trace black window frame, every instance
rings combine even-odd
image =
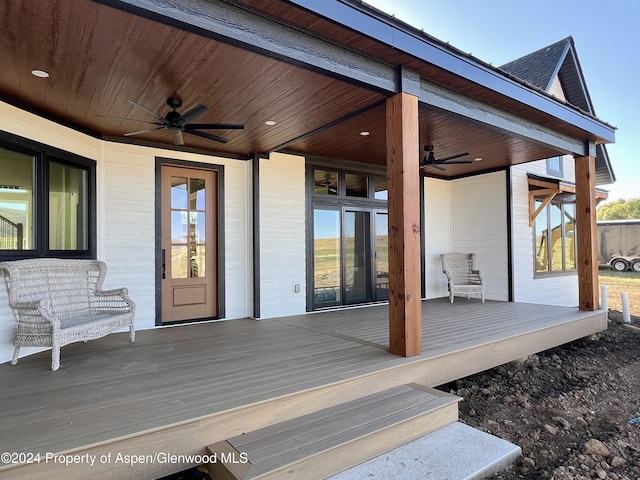
[[[95,259],[97,251],[96,200],[96,161],[67,151],[20,136],[0,131],[0,147],[34,157],[34,249],[28,250],[0,250],[0,261],[7,261],[34,258],[62,258]],[[87,172],[87,248],[74,250],[54,250],[49,248],[49,168],[50,162],[55,162],[63,165],[81,169]]]

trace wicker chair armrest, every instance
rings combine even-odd
[[[120,288],[107,290],[99,290],[95,292],[95,297],[101,305],[101,308],[112,308],[121,309],[126,307],[126,311],[135,312],[135,304],[128,294],[128,289],[124,287]]]
[[[97,296],[116,296],[124,298],[128,297],[128,290],[125,286],[124,288],[119,288],[107,290],[99,290],[95,292],[96,297]]]
[[[11,308],[19,311],[26,310],[38,310],[38,307],[45,303],[45,305],[48,305],[48,302],[43,300],[35,300],[37,301],[21,302],[16,302],[10,303]]]
[[[27,316],[37,316],[49,322],[53,325],[59,328],[60,324],[60,320],[51,312],[50,301],[48,300],[35,300],[37,301],[23,302],[19,302],[11,304],[11,307],[15,312],[18,318],[22,315]]]
[[[470,280],[480,283],[480,284],[484,282],[484,274],[483,270],[471,270],[470,275]]]

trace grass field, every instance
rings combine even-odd
[[[626,292],[628,300],[630,314],[636,316],[640,316],[640,273],[636,272],[616,272],[608,268],[601,268],[599,274],[600,285],[608,285],[608,308],[615,310],[622,311],[622,306],[620,292]]]

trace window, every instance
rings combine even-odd
[[[365,198],[369,198],[369,179],[367,176],[347,173],[345,176],[345,181],[346,195],[350,197]]]
[[[387,179],[383,177],[374,177],[374,199],[379,200],[388,201],[388,194]]]
[[[576,266],[575,219],[575,206],[573,196],[567,195],[564,199],[562,193],[548,203],[535,219],[534,232],[536,268],[536,274],[546,274],[563,273],[575,270]],[[535,204],[536,212],[543,204],[543,199],[536,197]]]
[[[388,189],[386,177],[372,174],[356,173],[347,172],[336,169],[312,168],[313,186],[313,195],[318,198],[323,197],[328,201],[332,201],[330,197],[336,197],[332,200],[336,202],[350,201],[352,200],[357,203],[361,202],[362,205],[369,205],[375,203],[382,205],[387,203],[388,197]]]
[[[318,169],[314,169],[314,178],[315,186],[314,191],[316,195],[338,195],[338,172]]]
[[[3,134],[0,138],[0,233],[0,260],[50,256],[75,258],[91,258],[95,256],[95,217],[93,210],[95,195],[95,162],[91,160],[24,139]]]
[[[546,166],[547,174],[554,177],[563,178],[563,159],[562,155],[557,157],[553,157],[546,160]]]

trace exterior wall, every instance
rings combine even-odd
[[[514,166],[511,171],[512,183],[512,200],[513,204],[512,217],[514,301],[565,306],[578,306],[578,287],[577,274],[554,275],[535,277],[533,230],[529,225],[528,183],[527,174],[531,173],[541,176],[547,176],[545,160]],[[575,178],[575,164],[572,156],[564,156],[563,161],[564,180],[573,182]]]
[[[448,296],[446,278],[442,272],[440,254],[450,252],[471,252],[476,253],[478,267],[484,270],[486,282],[486,298],[497,300],[508,300],[507,212],[506,177],[504,171],[449,181],[430,179],[425,179],[425,262],[426,298],[435,298]]]
[[[448,295],[446,278],[443,273],[440,253],[451,252],[451,182],[443,180],[425,178],[424,187],[425,211],[424,229],[425,245],[425,268],[426,298],[440,298]]]
[[[159,157],[220,165],[224,165],[224,203],[225,227],[224,231],[225,293],[226,319],[241,318],[251,315],[251,211],[250,193],[251,167],[250,162],[147,147],[107,142],[85,135],[4,104],[0,104],[0,129],[92,159],[97,161],[97,256],[109,265],[105,288],[127,286],[137,306],[136,329],[145,329],[155,327],[155,158]],[[4,279],[0,279],[0,363],[9,360],[13,352],[12,341],[15,327],[12,313],[9,308]],[[20,353],[29,354],[37,350],[24,348]]]
[[[260,300],[261,318],[305,313],[306,306],[305,197],[305,161],[303,157],[281,154],[272,154],[269,160],[261,160],[260,173],[260,265],[261,285]]]
[[[502,171],[452,181],[452,219],[451,252],[472,252],[476,254],[477,267],[485,272],[485,295],[487,299],[507,301],[509,293],[508,262],[508,238],[506,173]]]

